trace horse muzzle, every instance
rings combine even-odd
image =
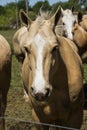
[[[32,86],[30,89],[30,93],[32,97],[33,97],[37,100],[39,101],[43,101],[47,99],[50,95],[51,93],[51,89],[50,88],[46,88],[45,91],[46,92],[35,92],[34,88]]]

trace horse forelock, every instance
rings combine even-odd
[[[39,13],[35,21],[41,25],[45,23],[45,21],[49,19],[51,17],[51,13],[48,11],[41,11],[40,14]]]
[[[64,21],[69,21],[73,22],[77,19],[76,18],[70,9],[66,9],[65,11],[64,9],[63,16]]]
[[[35,22],[41,26],[45,23],[45,19],[41,18],[43,17],[38,16],[35,21],[37,21]]]
[[[64,15],[69,16],[67,15],[71,15],[72,17],[73,14],[71,10],[70,9],[66,9],[64,12]]]

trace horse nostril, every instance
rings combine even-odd
[[[45,94],[40,92],[41,93],[36,93],[35,96],[36,100],[41,101],[45,100],[49,95],[50,93],[50,89],[48,88],[47,87],[46,92]]]
[[[32,86],[30,89],[31,94],[32,92],[33,94],[34,89]]]
[[[50,89],[48,88],[47,87],[45,96],[48,97],[50,92]]]
[[[31,96],[35,98],[36,100],[41,101],[45,100],[50,94],[50,89],[48,88],[46,88],[44,92],[38,92],[36,93],[33,86],[30,88],[30,92]]]

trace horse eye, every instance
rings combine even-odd
[[[63,24],[64,25],[65,25],[64,21]]]
[[[76,23],[76,21],[74,21],[73,25],[77,24]]]
[[[25,50],[28,54],[31,53],[30,49],[29,48],[25,46],[25,48],[24,46]]]

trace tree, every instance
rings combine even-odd
[[[25,0],[19,0],[17,4],[18,4],[18,8],[19,10],[22,9],[25,11],[26,11],[26,5]]]
[[[46,0],[44,2],[42,1],[37,2],[32,8],[34,12],[36,12],[37,15],[39,11],[39,10],[41,7],[45,10],[50,10],[51,8],[51,7],[48,1]]]
[[[79,3],[82,8],[87,8],[87,0],[79,0]]]
[[[2,6],[0,6],[0,15],[7,13],[6,12],[4,7]]]
[[[79,0],[69,0],[69,5],[70,7],[74,6],[76,11],[81,11],[81,7],[79,3]]]
[[[40,8],[43,4],[43,2],[42,1],[38,1],[32,8],[35,13],[37,14],[38,13]]]

